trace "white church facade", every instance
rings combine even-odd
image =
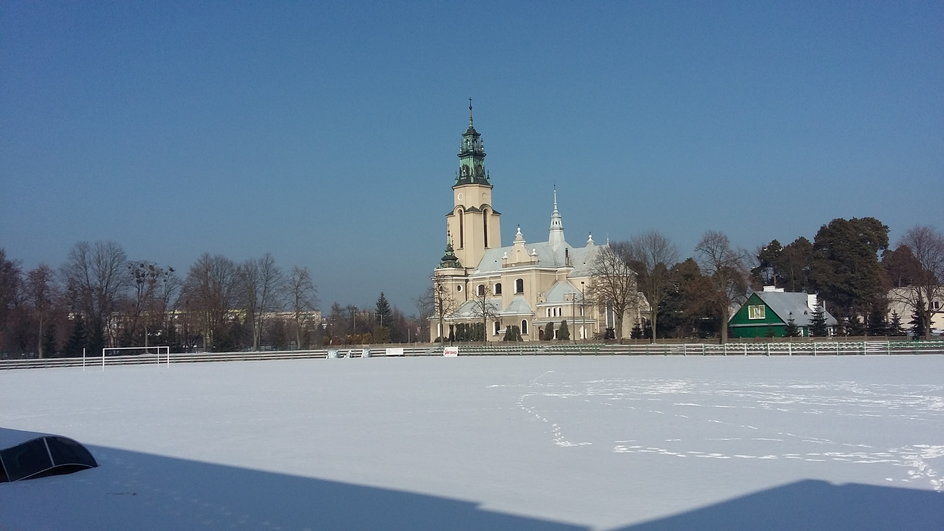
[[[509,337],[517,340],[528,341],[557,338],[564,320],[571,340],[601,339],[612,332],[616,320],[606,304],[593,301],[591,285],[594,261],[605,245],[597,245],[590,236],[580,248],[567,243],[555,189],[547,242],[527,242],[519,227],[510,246],[502,246],[501,215],[493,206],[493,186],[485,165],[485,151],[481,136],[474,127],[470,104],[469,125],[462,137],[459,153],[459,168],[452,188],[453,206],[446,216],[447,242],[446,251],[433,275],[435,310],[430,323],[430,340],[454,338],[463,326],[485,328],[485,341],[500,341]],[[633,308],[622,320],[621,337],[629,337],[631,327],[640,320],[640,308]]]

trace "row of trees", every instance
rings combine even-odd
[[[56,270],[44,263],[26,272],[0,248],[0,355],[78,355],[84,347],[93,353],[105,346],[170,345],[175,351],[199,349],[222,350],[273,348],[306,348],[321,344],[353,344],[373,342],[406,342],[428,337],[428,322],[434,311],[448,312],[441,294],[431,289],[416,301],[420,317],[409,317],[391,306],[382,292],[373,310],[335,303],[323,319],[317,310],[317,293],[309,270],[297,266],[285,273],[270,254],[238,263],[221,255],[202,254],[182,278],[175,269],[145,260],[130,260],[117,242],[80,242],[70,250],[66,263]],[[754,289],[771,284],[796,292],[818,293],[841,324],[840,333],[858,334],[900,330],[900,323],[886,323],[889,303],[899,302],[914,310],[912,318],[926,338],[944,297],[944,237],[932,227],[918,226],[908,230],[894,249],[889,246],[888,227],[875,218],[837,219],[821,227],[811,242],[802,236],[785,246],[774,239],[752,254],[732,245],[727,236],[717,231],[706,231],[690,258],[680,261],[676,246],[655,230],[605,247],[596,261],[587,300],[605,301],[617,319],[615,332],[622,330],[621,317],[644,298],[650,307],[645,322],[635,323],[637,334],[649,337],[719,337],[725,342],[730,311]],[[484,294],[475,314],[482,318],[481,325],[451,332],[469,338],[482,336],[492,311]],[[512,341],[521,331],[506,332]]]
[[[359,308],[353,305],[343,306],[337,302],[333,303],[323,322],[323,344],[329,344],[407,343],[425,340],[428,335],[428,319],[408,316],[390,304],[383,292],[381,292],[374,307],[370,309]]]
[[[79,356],[84,348],[94,353],[106,346],[170,345],[175,351],[198,349],[216,350],[257,349],[265,345],[305,347],[317,340],[321,324],[317,316],[317,292],[308,268],[296,267],[284,273],[270,254],[238,263],[224,256],[203,254],[182,278],[173,268],[144,260],[129,260],[119,243],[107,241],[77,243],[70,251],[66,263],[56,270],[44,263],[26,272],[0,248],[0,355]]]
[[[614,242],[601,251],[592,267],[592,276],[589,295],[594,301],[605,301],[611,308],[616,319],[614,333],[617,340],[623,327],[622,318],[629,310],[642,304],[643,297],[649,308],[646,323],[635,323],[636,328],[650,331],[646,335],[653,340],[657,337],[678,337],[707,336],[719,333],[723,342],[727,340],[727,327],[719,324],[726,323],[736,302],[746,297],[748,290],[747,253],[732,246],[727,236],[717,231],[707,231],[695,248],[696,256],[679,262],[677,249],[668,238],[656,231],[650,231],[626,241]]]
[[[732,245],[727,236],[717,231],[707,231],[695,248],[694,256],[679,262],[676,247],[662,234],[653,230],[624,242],[611,243],[594,265],[591,293],[594,299],[611,304],[617,318],[638,303],[641,294],[651,307],[646,322],[637,324],[638,333],[650,338],[667,337],[717,336],[726,342],[730,312],[745,300],[750,290],[771,284],[793,292],[817,293],[840,323],[839,333],[854,335],[891,329],[901,330],[900,323],[887,323],[889,303],[900,302],[913,310],[922,336],[930,336],[932,317],[941,311],[941,301],[944,296],[944,237],[932,227],[918,226],[908,230],[894,249],[889,246],[888,227],[875,218],[835,219],[820,228],[812,242],[802,236],[784,247],[776,239],[758,249],[754,255]]]

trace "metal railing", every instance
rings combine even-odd
[[[944,354],[944,341],[830,341],[707,344],[701,343],[608,344],[563,344],[528,342],[524,343],[458,344],[460,356],[552,355],[564,356],[597,355],[630,356],[839,356],[848,355],[907,355]],[[169,357],[169,364],[233,361],[255,361],[301,359],[391,357],[442,356],[443,345],[427,345],[390,348],[367,345],[314,350],[241,352],[172,353]],[[159,363],[158,355],[152,354],[105,356],[104,363],[101,356],[82,358],[55,358],[0,360],[0,370],[9,369],[83,367],[93,368],[107,366]],[[159,359],[161,364],[168,363],[166,354]]]

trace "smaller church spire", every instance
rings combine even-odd
[[[553,191],[553,207],[550,226],[548,243],[550,244],[551,248],[556,250],[562,246],[565,242],[563,225],[562,221],[562,217],[559,212],[557,202],[556,185]]]

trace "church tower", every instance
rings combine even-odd
[[[452,211],[446,216],[449,241],[459,262],[467,268],[476,268],[487,249],[501,247],[500,214],[492,208],[492,186],[484,162],[486,156],[480,134],[473,127],[472,104],[469,99],[469,125],[462,138],[458,155],[459,166],[453,188],[454,205]]]

